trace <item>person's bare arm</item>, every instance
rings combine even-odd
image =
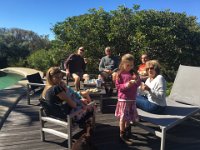
[[[76,108],[77,104],[70,98],[66,95],[65,91],[60,92],[57,96],[62,100],[65,101],[69,104],[70,107],[75,108]]]

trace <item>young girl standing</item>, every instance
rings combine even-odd
[[[120,131],[120,140],[125,143],[131,145],[132,143],[129,139],[129,137],[131,133],[131,128],[130,123],[131,121],[134,122],[138,120],[138,114],[136,108],[136,97],[137,89],[141,82],[139,76],[134,73],[133,74],[134,63],[134,59],[133,55],[129,54],[126,54],[122,56],[121,62],[119,66],[119,70],[116,75],[116,86],[118,93],[118,101],[116,106],[115,115],[116,117],[120,119],[119,123]]]

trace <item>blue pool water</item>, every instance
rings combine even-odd
[[[20,80],[23,78],[24,78],[24,77],[18,74],[10,73],[0,72],[0,90],[15,84]]]

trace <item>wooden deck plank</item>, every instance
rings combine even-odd
[[[9,116],[0,133],[0,149],[3,150],[40,150],[46,149],[51,150],[63,150],[67,149],[67,141],[63,139],[50,134],[46,134],[47,141],[43,143],[40,139],[39,120],[38,114],[39,106],[29,105],[29,107],[26,103],[26,98],[23,98]],[[160,139],[149,133],[137,127],[132,127],[132,131],[134,140],[134,146],[129,146],[119,143],[119,131],[118,122],[113,113],[103,114],[101,112],[97,112],[96,121],[97,122],[96,127],[95,134],[93,138],[95,143],[99,150],[107,150],[108,148],[111,150],[160,150]],[[175,150],[179,149],[186,150],[196,150],[200,149],[200,133],[199,135],[200,127],[200,123],[198,123],[189,119],[176,127],[169,130],[169,135],[166,140],[166,150]],[[31,104],[38,104],[38,94],[32,98]]]

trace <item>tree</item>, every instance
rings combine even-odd
[[[200,28],[195,16],[188,16],[184,13],[175,13],[168,10],[164,11],[146,10],[139,10],[140,6],[134,4],[133,9],[127,8],[124,6],[119,6],[117,10],[106,12],[101,8],[98,10],[94,9],[90,9],[88,13],[79,16],[69,17],[64,21],[56,24],[53,29],[55,33],[57,40],[63,41],[66,53],[74,52],[80,45],[86,47],[86,55],[92,63],[89,67],[89,71],[93,71],[98,69],[98,59],[104,55],[104,49],[106,46],[110,46],[115,49],[114,53],[115,55],[127,53],[131,53],[135,55],[136,61],[136,67],[139,62],[139,57],[142,52],[146,52],[149,53],[151,59],[158,59],[163,67],[163,72],[168,80],[173,80],[175,76],[179,64],[190,65],[200,65],[199,57],[200,49],[199,50],[200,45],[199,41],[200,35]]]
[[[24,61],[26,57],[36,50],[42,48],[49,48],[50,43],[47,36],[39,36],[35,33],[34,32],[21,29],[14,28],[8,29],[4,28],[0,28],[0,58],[4,58],[4,61],[7,62],[3,64],[5,65],[0,64],[0,68],[9,66],[16,65],[17,63],[22,65],[24,64],[23,59]],[[21,60],[20,61],[20,62],[17,61]]]

